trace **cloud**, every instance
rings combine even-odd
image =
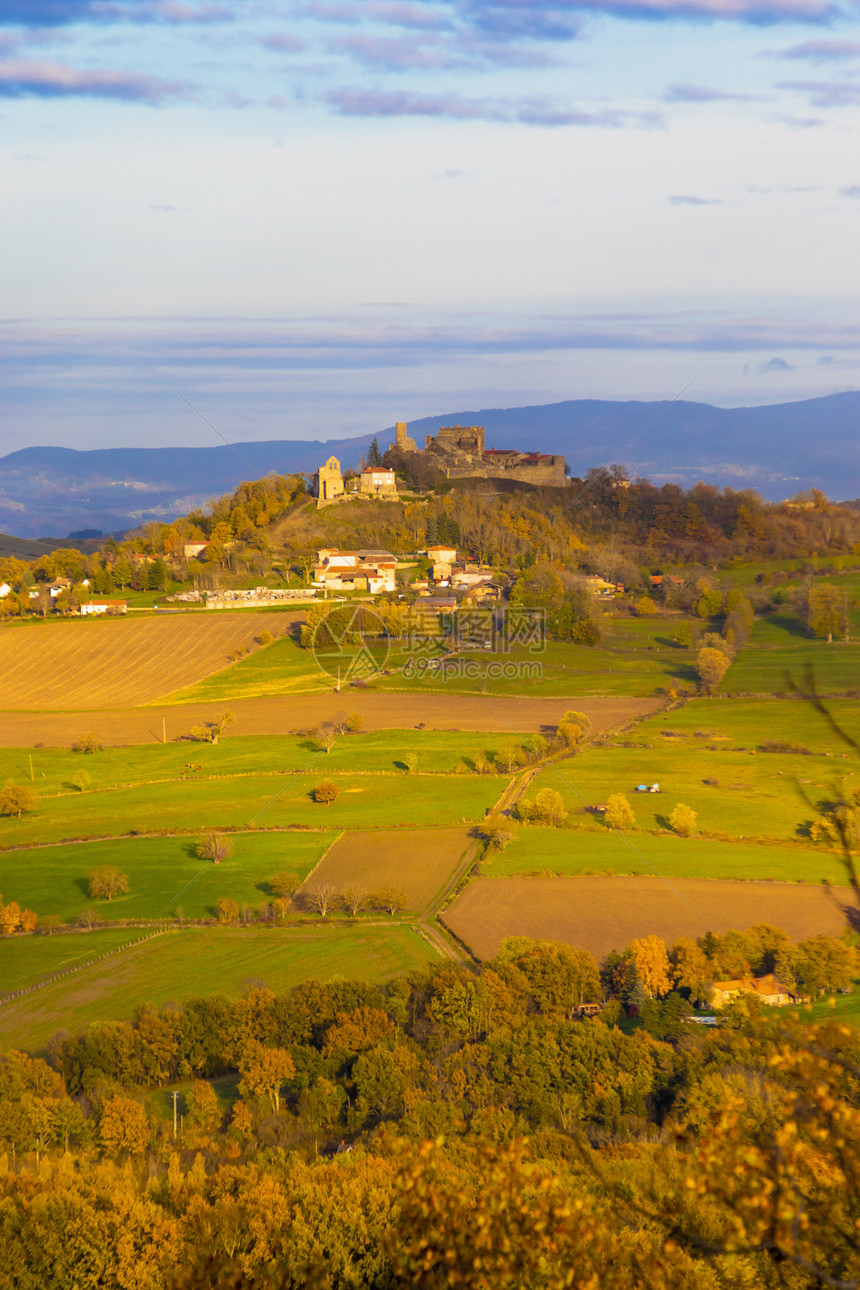
[[[205,4],[199,7],[192,7],[177,0],[128,0],[127,4],[115,0],[0,0],[0,25],[16,24],[32,28],[61,26],[84,22],[147,22],[160,21],[172,24],[204,24],[234,20],[234,11],[222,4]]]
[[[852,199],[860,199],[860,185],[851,185],[840,188],[840,195]]]
[[[804,81],[787,81],[779,84],[776,88],[808,93],[812,104],[819,107],[832,107],[855,106],[860,104],[860,84],[849,82]]]
[[[535,5],[533,0],[459,0],[458,11],[480,28],[513,37],[529,36],[539,39],[568,39],[577,33],[580,13],[607,13],[624,18],[661,20],[675,18],[723,19],[762,24],[803,21],[822,21],[839,14],[839,5],[831,0],[563,0]]]
[[[692,206],[697,207],[719,205],[723,204],[721,199],[711,198],[705,198],[693,195],[685,195],[678,194],[670,195],[667,199],[670,205],[679,206]]]
[[[794,371],[797,369],[780,357],[773,357],[772,359],[757,366],[755,370],[759,374],[766,374],[772,372],[785,372]]]
[[[0,24],[12,24],[36,27],[62,25],[96,17],[97,7],[94,0],[0,0]]]
[[[804,129],[817,128],[826,124],[825,118],[816,118],[812,117],[804,118],[800,118],[784,114],[777,117],[776,119],[791,129]]]
[[[285,52],[294,53],[304,51],[307,47],[307,42],[300,38],[290,35],[279,33],[272,33],[262,38],[260,42],[264,48],[276,52]]]
[[[0,63],[0,98],[38,97],[43,98],[68,97],[84,97],[156,104],[187,96],[187,91],[182,86],[145,74],[109,69],[96,69],[83,71],[63,65],[20,61]]]
[[[662,98],[668,102],[706,103],[711,102],[734,101],[749,101],[757,97],[749,94],[728,92],[708,87],[688,84],[678,84],[667,87]]]
[[[231,10],[219,4],[204,5],[201,9],[193,9],[186,5],[172,0],[160,0],[152,8],[152,12],[155,17],[167,22],[177,24],[206,24],[225,21],[233,21],[235,16]]]
[[[512,100],[468,99],[449,94],[424,94],[406,91],[369,90],[353,87],[330,91],[325,97],[326,102],[342,115],[360,117],[418,117],[517,123],[550,127],[577,126],[615,127],[630,123],[653,124],[652,120],[615,111],[585,112],[549,102],[528,99]]]
[[[395,0],[378,0],[378,2],[366,4],[361,8],[366,16],[394,26],[420,29],[437,30],[451,27],[450,19],[444,15],[421,5],[408,3],[400,3]]]
[[[860,41],[821,40],[804,42],[779,51],[768,51],[770,56],[782,59],[805,59],[824,62],[855,59],[860,58]]]
[[[410,37],[386,37],[359,34],[342,39],[335,44],[334,48],[350,55],[363,64],[391,71],[438,68],[452,68],[474,66],[457,45],[444,45],[436,38],[425,39],[420,43]]]

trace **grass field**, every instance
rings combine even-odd
[[[428,944],[405,924],[388,927],[370,926],[341,932],[336,929],[280,930],[193,929],[168,933],[105,960],[70,977],[0,1007],[0,1047],[39,1050],[59,1028],[76,1033],[98,1020],[127,1018],[145,1001],[161,1005],[209,994],[237,995],[250,983],[263,983],[280,992],[311,978],[327,980],[337,976],[377,982],[419,966],[437,957]],[[40,946],[40,938],[29,938],[16,946],[23,964],[31,946]],[[56,946],[63,937],[51,939]]]
[[[720,934],[732,928],[741,930],[760,922],[783,928],[794,941],[819,933],[840,936],[846,925],[845,903],[851,902],[845,891],[783,884],[712,882],[683,879],[662,880],[655,877],[570,877],[566,878],[479,878],[467,887],[444,916],[447,924],[481,960],[493,957],[504,937],[517,936],[559,941],[588,950],[601,960],[614,948],[622,951],[634,938],[656,933],[670,944],[682,936],[699,937],[709,930]]]
[[[800,743],[811,751],[836,755],[849,751],[848,746],[833,732],[828,724],[810,704],[800,700],[760,699],[692,699],[681,707],[652,720],[646,720],[639,726],[635,737],[653,742],[654,737],[663,738],[659,732],[663,729],[678,731],[686,738],[694,737],[699,746],[715,741],[723,742],[727,747],[740,746],[755,748],[768,741],[780,740]],[[828,700],[828,710],[848,734],[860,743],[860,702],[853,699]],[[833,766],[834,773],[843,773],[844,768]]]
[[[450,773],[479,754],[489,759],[498,752],[504,739],[497,734],[390,730],[340,736],[327,754],[317,737],[277,736],[239,737],[222,740],[219,744],[177,742],[109,748],[96,755],[80,755],[65,749],[0,749],[0,782],[29,783],[32,758],[33,785],[40,794],[79,793],[71,778],[82,769],[92,778],[86,791],[117,786],[220,775],[268,774],[303,770],[309,765],[329,771],[405,772],[404,756],[410,752],[418,756],[418,767],[426,773]],[[186,766],[190,762],[201,768],[192,772]]]
[[[809,664],[813,667],[817,688],[822,695],[860,689],[860,640],[854,639],[848,644],[835,640],[831,644],[810,638],[803,624],[792,609],[787,608],[757,622],[747,644],[724,676],[719,690],[728,694],[766,694],[788,691],[788,676],[798,683],[802,681],[805,667]],[[860,627],[859,623],[854,629],[855,637]]]
[[[195,838],[138,838],[47,847],[10,853],[2,859],[3,894],[42,916],[53,913],[70,922],[84,908],[95,906],[106,920],[174,917],[181,908],[184,917],[194,919],[215,917],[217,899],[225,897],[256,908],[272,900],[268,881],[277,871],[290,871],[302,882],[337,836],[335,831],[302,833],[244,834],[236,840],[229,856],[217,866],[196,856]],[[129,877],[129,892],[108,902],[91,900],[86,877],[89,869],[112,864]]]
[[[344,833],[329,851],[313,875],[313,880],[341,888],[348,882],[364,887],[368,892],[388,886],[401,888],[409,898],[409,911],[419,911],[432,902],[444,886],[472,841],[467,829],[431,829],[394,832]]]
[[[12,992],[33,984],[54,973],[83,964],[106,952],[139,940],[149,933],[140,929],[105,929],[95,932],[0,938],[0,993]]]
[[[36,811],[19,819],[0,818],[0,843],[10,846],[24,842],[45,843],[164,829],[246,828],[249,824],[280,827],[299,825],[322,828],[444,825],[479,819],[498,798],[504,785],[501,777],[468,775],[443,778],[398,772],[383,776],[338,774],[317,761],[313,773],[281,776],[250,776],[236,779],[156,784],[126,789],[104,790],[44,799]],[[327,806],[311,800],[311,789],[331,775],[340,790],[337,800]]]
[[[650,875],[656,873],[674,877],[721,879],[763,879],[814,884],[831,879],[838,885],[846,885],[847,876],[839,856],[826,851],[755,844],[747,842],[724,842],[631,832],[619,833],[604,829],[594,832],[529,826],[521,829],[516,840],[501,853],[491,853],[481,867],[489,876],[507,876],[549,872],[555,875],[575,875],[601,873]]]
[[[237,699],[331,690],[332,679],[318,667],[312,653],[306,649],[302,649],[287,635],[273,644],[239,661],[226,670],[168,694],[167,702],[174,703],[208,702],[219,703]]]
[[[90,619],[13,623],[0,630],[0,709],[91,710],[146,703],[227,666],[230,652],[251,647],[257,634],[272,627],[273,617],[260,614],[198,614],[159,618]]]

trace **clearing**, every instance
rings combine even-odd
[[[468,847],[475,844],[467,829],[428,829],[421,830],[363,833],[345,833],[328,852],[312,876],[312,883],[321,882],[342,890],[348,883],[366,888],[369,893],[387,886],[401,888],[408,897],[410,910],[419,911],[429,905],[444,887]]]
[[[122,618],[12,624],[0,631],[0,710],[94,710],[149,703],[180,687],[227,667],[231,651],[251,649],[261,631],[286,631],[286,623],[275,615],[203,612],[172,617],[133,619]]]
[[[263,983],[280,992],[312,978],[326,981],[335,976],[377,982],[421,966],[437,957],[429,945],[407,925],[396,924],[390,927],[370,926],[342,931],[334,929],[191,929],[171,931],[123,951],[66,978],[0,1006],[0,1047],[39,1050],[60,1028],[78,1034],[94,1021],[126,1019],[146,1001],[159,1005],[220,993],[236,997],[247,985]],[[40,938],[24,938],[15,944],[19,964],[26,962],[31,946],[41,950]],[[93,956],[102,952],[98,940],[105,932],[72,938],[77,942],[92,939]],[[61,954],[67,937],[56,936],[48,940]],[[42,960],[33,971],[45,971]]]
[[[613,949],[623,950],[635,938],[655,933],[670,944],[682,936],[698,937],[710,930],[718,934],[764,922],[784,929],[795,942],[820,933],[838,937],[846,927],[848,910],[856,910],[844,889],[757,882],[740,882],[634,877],[565,877],[561,878],[479,878],[470,884],[445,915],[445,922],[480,960],[494,957],[503,938],[516,936],[559,941],[591,952],[600,962]]]

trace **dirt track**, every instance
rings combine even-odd
[[[346,695],[328,694],[260,698],[221,703],[157,706],[139,709],[62,712],[0,712],[0,746],[22,747],[38,745],[67,747],[81,734],[93,730],[108,746],[162,741],[162,717],[166,722],[168,740],[179,738],[197,724],[212,719],[227,707],[237,719],[224,736],[277,735],[331,721],[353,712],[361,712],[364,730],[412,729],[422,723],[429,729],[528,734],[557,724],[564,711],[573,705],[590,717],[594,734],[620,726],[657,710],[660,699],[622,697],[562,699],[449,695],[416,695],[379,692],[357,692]]]
[[[539,940],[557,940],[591,952],[601,961],[611,949],[623,950],[635,938],[655,933],[670,944],[682,936],[699,937],[709,930],[719,933],[764,922],[784,929],[794,941],[821,933],[839,937],[846,925],[846,907],[853,907],[849,888],[811,887],[799,884],[671,879],[671,885],[655,877],[614,877],[509,878],[480,878],[469,885],[443,919],[479,959],[492,959],[504,937],[525,936]]]

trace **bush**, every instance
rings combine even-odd
[[[279,898],[290,898],[297,890],[300,884],[298,877],[294,873],[287,871],[279,871],[272,876],[269,884],[274,895]]]
[[[340,790],[331,780],[324,780],[311,791],[311,795],[314,801],[318,803],[329,805],[338,797]]]
[[[274,642],[275,638],[272,632],[268,630],[263,630],[257,637],[257,643],[261,646],[268,646]]]
[[[697,812],[682,803],[678,803],[673,810],[669,817],[669,824],[673,831],[682,837],[691,837],[695,831]]]
[[[87,754],[94,754],[105,749],[104,743],[93,733],[89,733],[79,737],[71,746],[72,752]]]

